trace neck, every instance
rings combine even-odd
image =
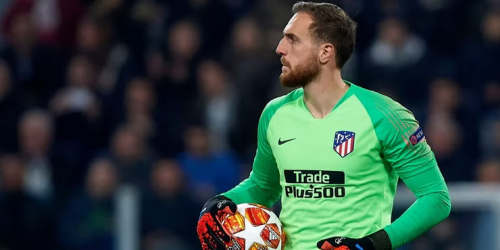
[[[347,91],[349,87],[343,80],[340,73],[340,70],[337,69],[331,72],[322,71],[316,79],[304,87],[304,98],[305,104],[314,118],[318,118],[320,119],[326,117],[333,109],[342,97]]]

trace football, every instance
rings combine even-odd
[[[222,220],[221,224],[230,235],[232,235],[232,240],[227,246],[227,250],[283,250],[285,245],[285,233],[282,225],[278,217],[273,211],[261,205],[245,203],[237,205],[237,212],[233,215],[229,215]]]

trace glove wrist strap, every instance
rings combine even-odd
[[[392,250],[392,244],[390,240],[389,236],[385,230],[380,230],[366,237],[373,243],[374,247],[375,250]]]

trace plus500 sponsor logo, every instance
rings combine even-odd
[[[286,183],[295,184],[309,184],[305,187],[294,185],[285,185],[285,194],[287,197],[302,198],[338,198],[345,197],[345,187],[340,185],[345,184],[345,176],[344,172],[336,171],[305,170],[304,170],[286,170],[284,171]],[[320,186],[314,186],[316,185],[322,185]],[[338,185],[340,186],[333,186]]]

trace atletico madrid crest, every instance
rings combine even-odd
[[[343,158],[353,152],[354,148],[355,137],[355,133],[354,132],[346,131],[338,131],[335,133],[333,149]]]

